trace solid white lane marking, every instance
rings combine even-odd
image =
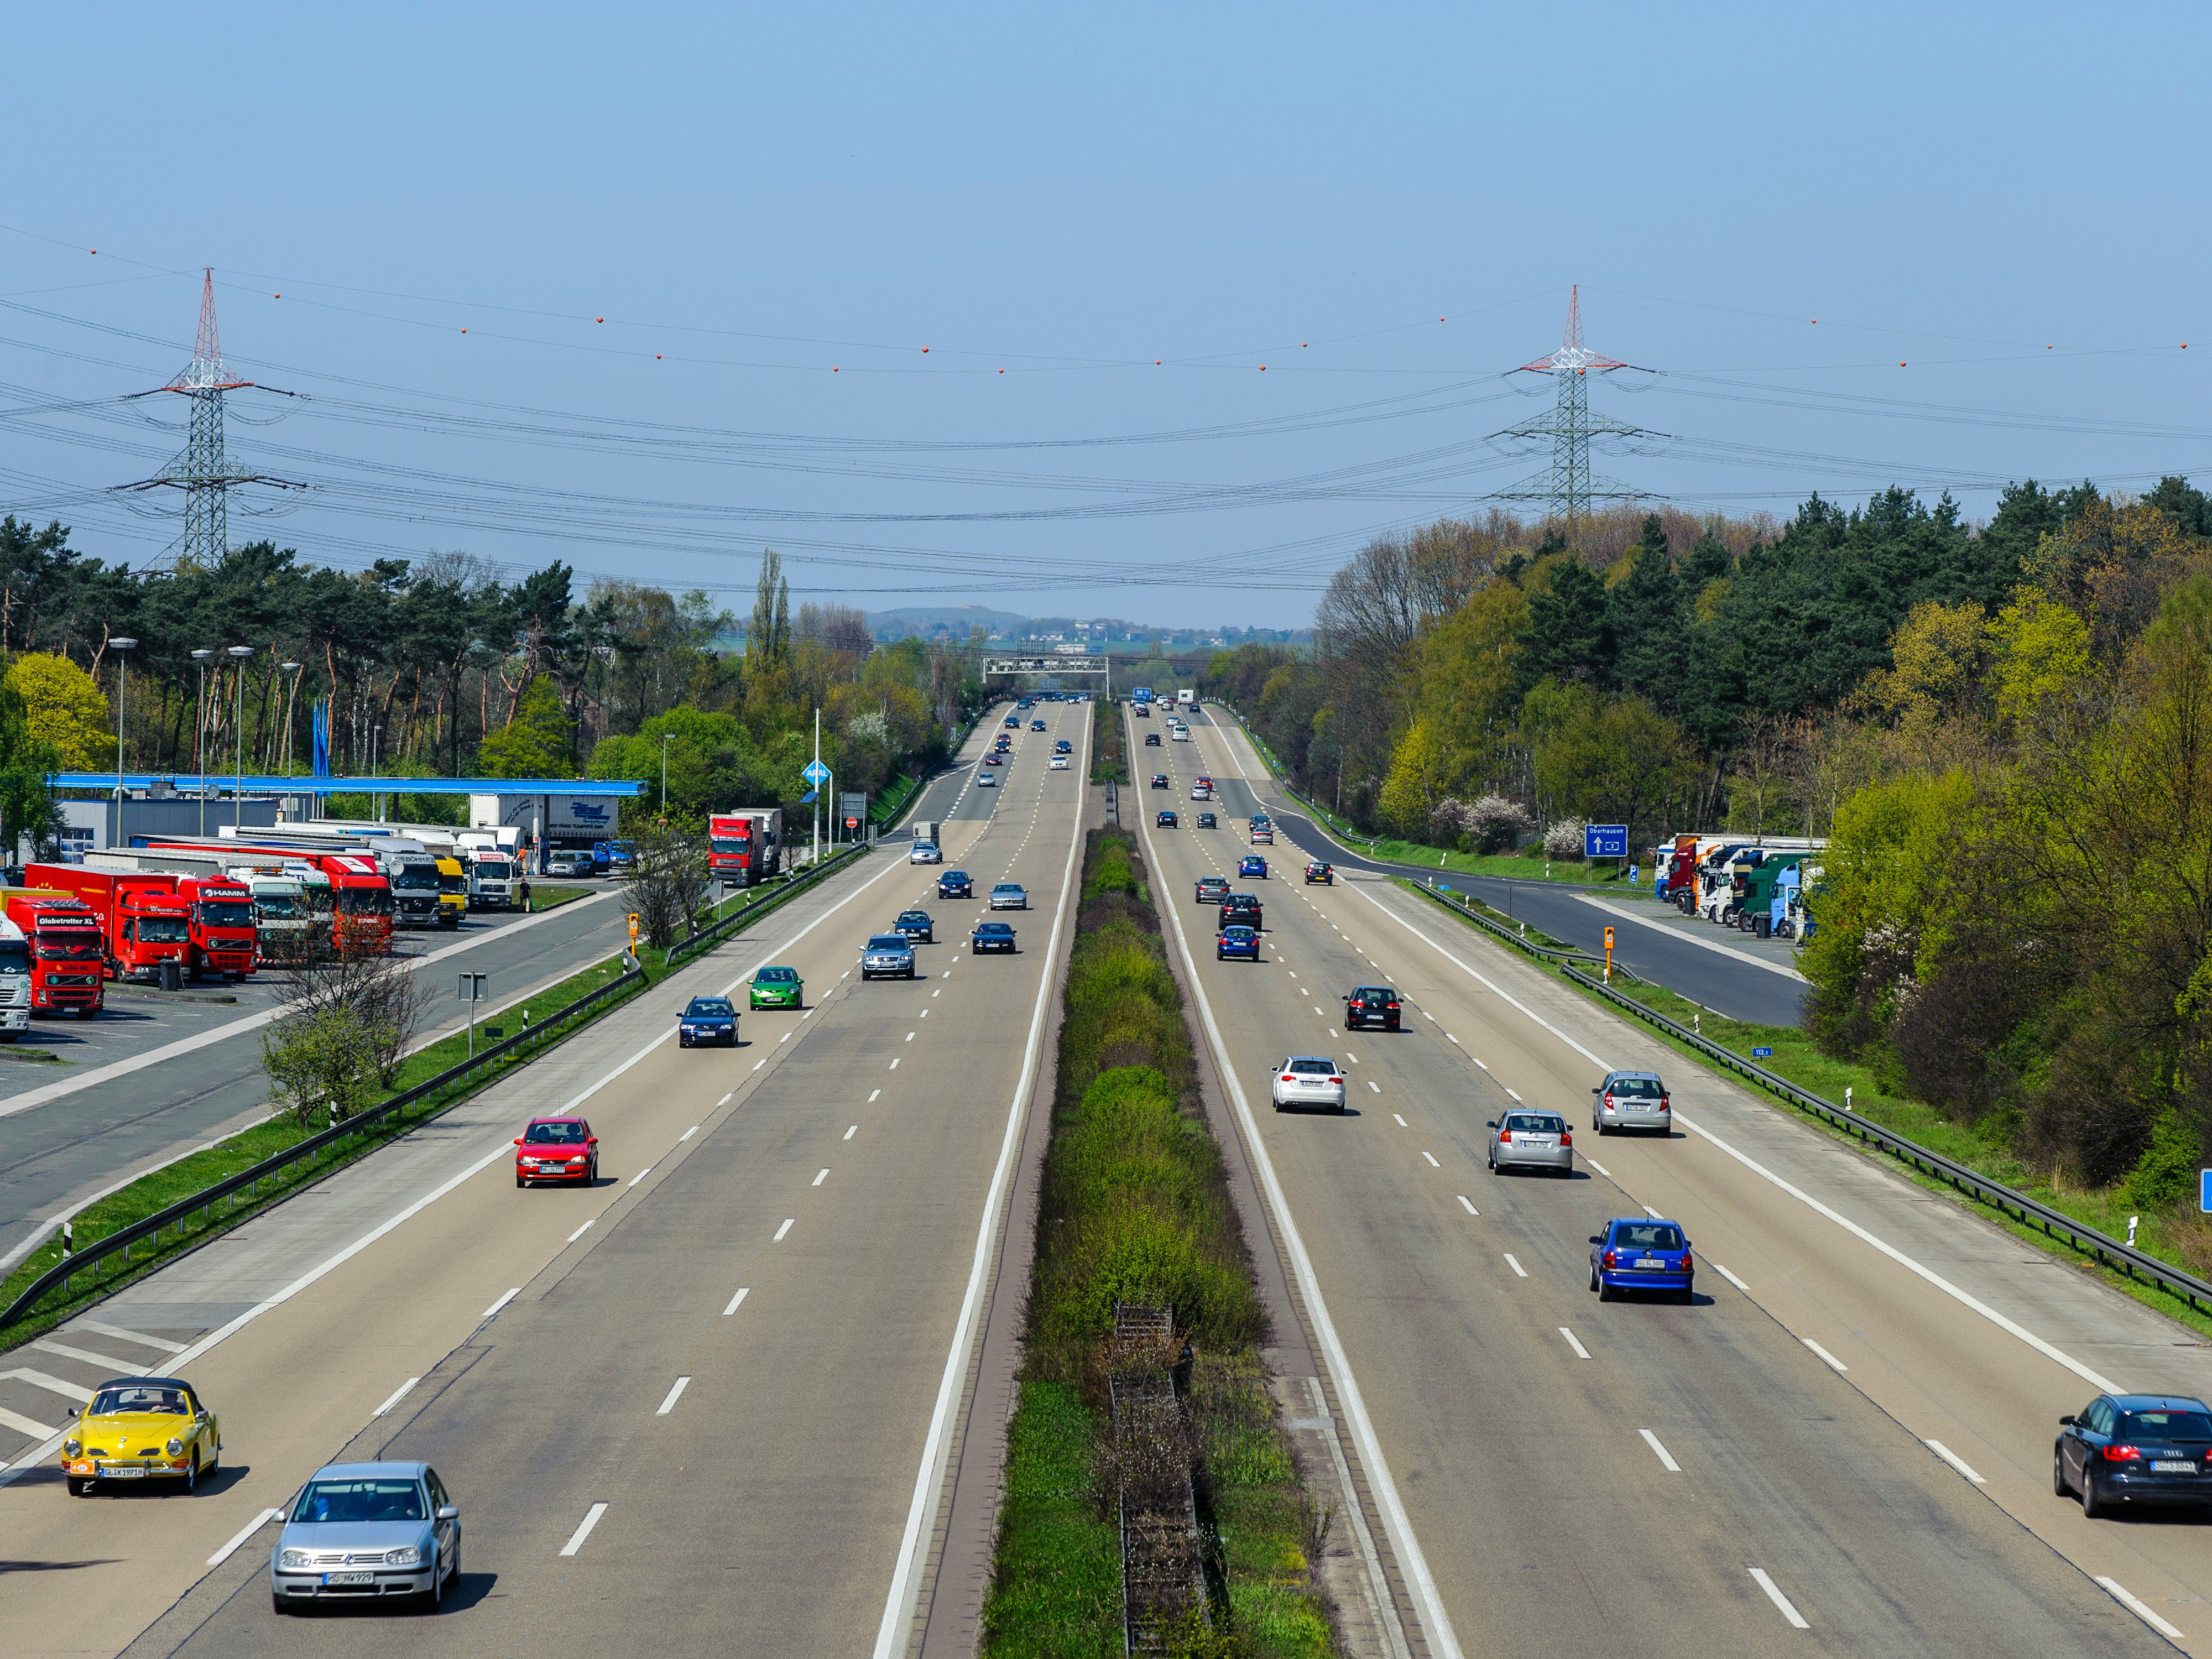
[[[733,1315],[749,1294],[749,1287],[742,1287],[738,1290],[722,1311],[722,1316],[727,1316]]]
[[[829,1168],[823,1168],[818,1171],[817,1175],[811,1184],[815,1187],[818,1187],[823,1183],[830,1171]]]
[[[1367,1085],[1372,1092],[1379,1096],[1380,1091],[1379,1085],[1371,1080],[1368,1080]]]
[[[210,1567],[220,1565],[240,1547],[258,1531],[283,1512],[279,1508],[264,1509],[208,1559],[206,1565]]]
[[[633,1176],[628,1184],[629,1188],[635,1188],[658,1165],[649,1164]]]
[[[1804,1345],[1821,1360],[1839,1373],[1847,1372],[1848,1367],[1818,1342],[1809,1338],[1800,1338]]]
[[[665,1416],[669,1414],[691,1381],[690,1375],[679,1375],[656,1411],[656,1415]]]
[[[1717,1261],[1709,1261],[1709,1264],[1735,1287],[1747,1295],[1750,1294],[1748,1285],[1734,1273]]]
[[[1748,1571],[1791,1626],[1797,1629],[1810,1629],[1809,1626],[1790,1600],[1761,1567],[1751,1566]]]
[[[41,1338],[29,1345],[33,1349],[96,1365],[113,1375],[130,1376],[141,1374],[139,1363],[75,1347]]]
[[[2183,1632],[2161,1617],[2139,1598],[2109,1577],[2099,1576],[2095,1582],[2140,1618],[2171,1640],[2180,1644],[2187,1639]]]
[[[386,1413],[410,1392],[420,1382],[420,1376],[411,1376],[404,1382],[383,1402],[372,1413],[373,1418],[380,1418]]]
[[[1668,1472],[1680,1473],[1680,1466],[1653,1431],[1648,1429],[1638,1429],[1639,1435],[1653,1451]]]
[[[1591,1357],[1589,1352],[1569,1328],[1556,1328],[1580,1359],[1588,1359]]]
[[[494,1317],[520,1294],[520,1287],[513,1287],[508,1290],[485,1310],[482,1317],[486,1320]]]
[[[1392,1113],[1393,1118],[1401,1127],[1410,1127],[1401,1115]]]
[[[581,1522],[559,1552],[562,1557],[574,1557],[609,1506],[606,1502],[596,1502],[590,1506]]]
[[[167,1352],[180,1352],[186,1345],[140,1334],[88,1318],[79,1317],[63,1328],[61,1334],[68,1334],[79,1330],[143,1345]]]
[[[858,1125],[850,1126],[842,1139],[848,1141],[854,1137],[857,1132]]]
[[[1432,1168],[1441,1169],[1441,1164],[1431,1152],[1424,1149],[1421,1154]]]
[[[689,1141],[698,1131],[700,1125],[694,1125],[684,1132],[679,1138],[679,1143]]]
[[[866,1103],[873,1103],[880,1096],[883,1090],[879,1087],[872,1091]]]
[[[1512,1253],[1505,1253],[1504,1258],[1516,1277],[1525,1279],[1528,1277],[1528,1273],[1518,1261],[1516,1256]]]
[[[573,1243],[581,1237],[585,1232],[595,1224],[596,1217],[586,1220],[568,1237],[567,1243]]]
[[[1607,1169],[1584,1153],[1583,1161],[1600,1175],[1609,1180],[1613,1178]]]
[[[1459,1202],[1470,1216],[1478,1216],[1480,1212],[1466,1194],[1457,1195]]]
[[[1961,1458],[1939,1441],[1929,1438],[1923,1443],[1942,1459],[1973,1484],[1986,1485],[1984,1479]]]

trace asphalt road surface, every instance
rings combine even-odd
[[[0,1487],[0,1621],[9,1654],[566,1653],[866,1651],[882,1632],[902,1653],[915,1627],[988,1253],[1056,976],[1051,941],[1072,901],[1087,776],[1089,709],[1047,706],[1048,733],[1025,733],[1002,787],[976,791],[966,766],[936,781],[916,816],[943,820],[949,864],[1030,889],[1018,954],[970,958],[966,937],[983,903],[935,901],[936,866],[909,866],[888,847],[447,1117],[143,1282],[39,1346],[0,1358],[0,1400],[39,1426],[66,1407],[56,1391],[155,1363],[192,1378],[222,1418],[226,1471],[198,1497],[67,1498],[41,1448],[10,1438],[21,1479]],[[272,1614],[265,1571],[276,1528],[258,1523],[319,1464],[342,1455],[428,1458],[463,1510],[460,1592],[434,1620],[356,1607],[307,1621]],[[797,965],[807,981],[806,1011],[744,1013],[739,1048],[682,1050],[670,1038],[684,998],[733,986],[768,962]],[[510,1139],[528,1114],[580,1110],[603,1141],[600,1184],[588,1191],[515,1188]],[[918,902],[942,924],[913,981],[860,981],[859,945]],[[1070,769],[1048,771],[1045,754],[1062,731],[1078,744]]]
[[[2092,1522],[2051,1491],[2047,1458],[2058,1414],[2080,1409],[2106,1383],[2202,1392],[2212,1379],[2204,1349],[2187,1334],[1668,1052],[1473,929],[1391,884],[1364,875],[1307,888],[1295,853],[1261,880],[1236,878],[1246,826],[1224,811],[1218,830],[1154,827],[1169,798],[1189,824],[1188,777],[1264,778],[1242,734],[1201,728],[1194,743],[1135,751],[1176,786],[1125,798],[1203,1000],[1196,1012],[1249,1103],[1247,1137],[1278,1184],[1277,1237],[1294,1229],[1316,1301],[1341,1346],[1337,1385],[1403,1590],[1401,1615],[1433,1653],[1872,1654],[2153,1653],[2166,1645],[2147,1615],[2164,1620],[2191,1651],[2212,1650],[2212,1567],[2194,1517]],[[1682,1222],[1702,1261],[1695,1306],[1590,1294],[1587,1243],[1607,1217],[1652,1213]],[[1669,1078],[1679,1115],[1675,1133],[1650,1139],[1589,1133],[1590,1089],[1611,1065],[1652,1066]],[[1487,1173],[1490,1124],[1521,1104],[1559,1111],[1573,1128],[1578,1166],[1569,1181]],[[1195,879],[1220,873],[1267,904],[1262,963],[1214,959],[1212,909],[1194,901]],[[1268,1083],[1288,1055],[1330,1056],[1351,1080],[1346,1115],[1274,1113]],[[1377,981],[1398,987],[1409,1011],[1402,1033],[1344,1030],[1342,994]]]
[[[71,1062],[66,1067],[1,1063],[0,1066],[0,1272],[91,1197],[258,1120],[270,1110],[259,1037],[281,996],[281,981],[272,973],[232,986],[202,985],[178,1000],[130,986],[111,990],[107,1008],[96,1021],[34,1021],[30,1042],[60,1047]],[[396,947],[420,962],[429,990],[424,1041],[460,1026],[466,1013],[448,974],[464,968],[487,974],[485,1011],[492,1012],[619,951],[627,935],[620,908],[595,895],[530,917],[477,912],[454,931],[401,932]]]

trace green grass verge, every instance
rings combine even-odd
[[[1094,726],[1091,781],[1094,784],[1113,783],[1125,787],[1130,781],[1127,759],[1126,735],[1118,705],[1103,697],[1092,703]]]
[[[1774,1050],[1758,1063],[1810,1093],[1849,1108],[1881,1126],[2115,1238],[2125,1239],[2131,1209],[2124,1188],[2059,1188],[2016,1157],[1996,1127],[1961,1124],[1923,1103],[1885,1091],[1871,1068],[1823,1052],[1802,1029],[1735,1021],[1668,988],[1628,979],[1616,972],[1613,990],[1749,1060],[1755,1047]],[[1881,1163],[1882,1167],[1942,1196],[2202,1334],[2212,1335],[2212,1315],[2198,1313],[2163,1291],[2100,1264],[2067,1244],[1968,1197],[1949,1185],[1751,1085],[1691,1046],[1638,1021],[1634,1028],[1779,1109]],[[2212,1275],[2212,1227],[2186,1211],[2140,1214],[2137,1249],[2198,1278]],[[1563,981],[1595,1006],[1626,1019],[1601,997],[1562,975]]]
[[[585,897],[592,890],[575,887],[532,885],[531,895],[530,914],[550,910]]]
[[[1195,1358],[1186,1401],[1197,1452],[1193,1474],[1206,1544],[1213,1628],[1171,1639],[1167,1652],[1275,1658],[1333,1654],[1334,1635],[1310,1560],[1317,1529],[1257,1354],[1266,1323],[1218,1148],[1199,1108],[1193,1042],[1133,837],[1109,829],[1091,834],[1065,997],[1051,1139],[1046,1155],[1019,1403],[1010,1431],[1007,1489],[984,1614],[983,1653],[993,1656],[1115,1654],[1121,1650],[1119,1543],[1113,1487],[1107,1472],[1106,1352],[1118,1301],[1170,1306]]]

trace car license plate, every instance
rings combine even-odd
[[[325,1573],[322,1577],[324,1585],[367,1585],[374,1583],[374,1572],[367,1571]]]
[[[1650,1270],[1656,1271],[1665,1270],[1668,1265],[1663,1259],[1646,1256],[1638,1258],[1635,1265],[1640,1270]]]
[[[148,1471],[142,1466],[119,1465],[106,1465],[100,1468],[100,1477],[106,1479],[131,1479],[143,1478]]]
[[[2153,1461],[2150,1467],[2154,1473],[2193,1474],[2197,1472],[2197,1467],[2194,1462],[2176,1460]]]

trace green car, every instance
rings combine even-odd
[[[799,1008],[803,1006],[803,981],[795,968],[783,966],[771,966],[759,969],[750,981],[749,1003],[750,1009],[774,1008]]]

